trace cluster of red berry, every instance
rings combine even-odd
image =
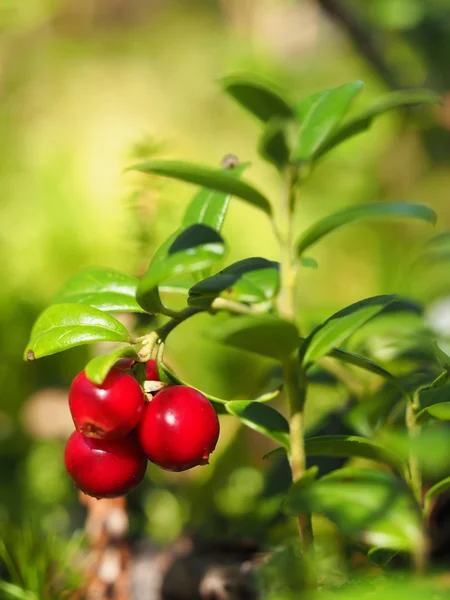
[[[139,383],[127,369],[130,365],[119,361],[100,386],[92,383],[83,371],[73,380],[69,395],[69,406],[76,429],[67,442],[65,453],[65,466],[77,488],[90,495],[99,498],[109,498],[124,495],[136,487],[144,477],[148,460],[167,471],[183,471],[198,465],[207,464],[210,453],[215,449],[219,434],[219,421],[211,404],[205,396],[195,389],[180,385],[162,387],[149,402],[145,402],[145,395]],[[146,363],[146,380],[159,381],[155,360]]]

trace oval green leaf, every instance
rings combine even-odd
[[[87,378],[96,385],[100,385],[103,383],[111,369],[119,359],[127,357],[137,359],[137,354],[134,348],[129,346],[125,346],[116,350],[111,353],[95,357],[89,361],[85,368]]]
[[[289,157],[290,153],[284,130],[285,124],[279,120],[271,120],[265,128],[258,144],[258,151],[261,157],[268,162],[274,165],[278,170],[282,171],[289,163]]]
[[[436,222],[436,213],[431,209],[423,205],[414,204],[405,202],[394,202],[392,203],[376,203],[359,206],[351,207],[330,215],[315,223],[304,232],[300,237],[297,243],[297,255],[299,256],[308,248],[317,242],[326,235],[339,228],[350,223],[366,220],[375,220],[387,218],[409,218],[421,220],[428,222],[434,225]]]
[[[267,316],[241,317],[231,318],[210,330],[210,336],[214,339],[230,346],[282,361],[288,357],[297,347],[299,338],[298,332],[294,324],[276,317]]]
[[[138,279],[109,268],[98,267],[84,270],[69,279],[53,299],[53,304],[70,303],[76,303],[85,304],[109,312],[142,312],[142,309],[137,302],[135,296],[138,283]]]
[[[360,436],[334,435],[327,435],[323,436],[309,438],[305,440],[305,451],[307,455],[317,455],[343,457],[355,457],[369,459],[389,466],[396,470],[400,470],[403,464],[402,458],[381,444]]]
[[[236,262],[225,268],[221,272],[194,285],[189,291],[188,301],[191,306],[203,308],[208,308],[217,297],[221,297],[238,302],[253,303],[264,302],[275,297],[279,288],[279,263],[258,257],[253,257]]]
[[[308,365],[315,362],[325,355],[332,351],[334,347],[340,344],[348,338],[358,329],[370,319],[379,313],[389,304],[398,297],[394,295],[381,295],[362,300],[345,308],[335,314],[317,327],[305,340],[300,350],[300,357],[304,365]]]
[[[299,162],[312,160],[335,131],[348,110],[353,100],[362,88],[363,84],[359,81],[347,83],[336,88],[313,95],[312,99],[302,101],[298,110],[300,125],[299,141],[296,149],[293,153],[292,159]]]
[[[223,257],[225,253],[225,244],[219,233],[214,229],[202,224],[195,224],[178,234],[166,251],[166,256],[160,253],[157,260],[152,260],[137,289],[136,298],[140,305],[146,310],[153,312],[164,312],[164,307],[159,297],[158,286],[172,279],[178,279],[188,274],[199,272],[210,267]]]
[[[380,471],[354,468],[344,468],[335,471],[299,489],[294,485],[288,495],[285,507],[289,514],[296,514],[304,512],[315,512],[323,514],[336,523],[343,533],[352,537],[363,543],[382,548],[412,552],[424,544],[420,516],[413,499],[403,482],[398,478]]]
[[[248,427],[268,437],[281,444],[286,448],[289,448],[289,425],[284,416],[271,406],[255,401],[228,401],[225,406],[228,413],[237,417]]]
[[[395,109],[401,108],[405,108],[422,104],[437,104],[440,100],[440,96],[433,92],[425,89],[415,89],[411,90],[402,90],[391,92],[378,98],[374,101],[365,109],[354,116],[350,117],[327,141],[316,157],[322,156],[339,144],[356,135],[367,130],[371,125],[375,118]]]
[[[424,499],[424,513],[427,513],[433,500],[442,494],[450,489],[450,477],[446,477],[431,487],[427,492]]]
[[[225,77],[220,80],[222,86],[225,92],[229,95],[238,103],[260,120],[266,122],[275,117],[279,117],[287,119],[292,118],[294,114],[289,100],[285,98],[269,84],[244,75],[233,75]]]
[[[79,304],[57,304],[49,307],[39,316],[32,329],[30,340],[24,354],[24,359],[31,360],[56,353],[82,344],[107,341],[114,342],[130,342],[130,335],[125,326],[112,316],[96,308]]]
[[[417,423],[424,423],[427,419],[432,418],[443,421],[450,421],[450,402],[438,402],[438,403],[428,406],[424,408],[417,414],[416,419]]]
[[[260,192],[250,184],[242,180],[237,178],[227,170],[208,167],[180,161],[162,160],[155,160],[132,166],[127,170],[132,170],[149,174],[151,173],[183,181],[238,197],[256,207],[264,211],[267,215],[271,216],[272,210],[268,199]]]
[[[192,200],[184,215],[182,224],[184,229],[196,223],[200,223],[208,226],[220,232],[222,228],[231,198],[230,194],[216,191],[212,189],[205,188],[199,191]],[[227,172],[234,177],[239,178],[250,163],[244,163],[227,169]]]

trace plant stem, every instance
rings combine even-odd
[[[280,282],[280,292],[278,298],[278,311],[281,317],[294,323],[296,322],[296,291],[295,287],[297,271],[297,267],[293,250],[292,227],[292,209],[294,205],[295,183],[297,174],[295,168],[288,168],[286,175],[285,187],[280,208],[280,228],[276,230],[280,246],[281,263]],[[285,389],[289,405],[290,448],[289,457],[293,482],[300,480],[305,473],[306,463],[304,440],[304,411],[307,389],[307,383],[306,376],[298,362],[297,352],[294,352],[283,364],[285,383]],[[312,551],[313,545],[313,534],[310,514],[300,514],[298,518],[299,531],[304,554]]]
[[[406,414],[406,424],[408,431],[411,447],[409,453],[409,465],[410,487],[420,507],[422,507],[422,479],[419,461],[413,447],[416,438],[420,432],[420,427],[417,423],[416,419],[416,415],[420,408],[420,402],[419,393],[417,390],[414,394],[412,400],[407,401]]]

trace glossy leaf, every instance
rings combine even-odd
[[[391,92],[378,98],[362,111],[351,117],[339,127],[337,131],[331,136],[318,154],[320,156],[331,150],[337,145],[356,135],[365,131],[369,128],[375,118],[382,115],[387,112],[400,108],[404,108],[424,104],[435,104],[440,101],[440,97],[436,94],[428,90],[422,89],[415,89],[411,90],[402,90]]]
[[[170,385],[182,385],[192,387],[194,387],[179,377],[166,365],[160,362],[157,366],[161,381]],[[280,388],[276,388],[265,393],[254,400],[254,402],[262,403],[269,402],[278,396],[281,390]],[[202,390],[198,390],[212,403],[217,404],[225,405],[231,400],[226,400],[212,395]]]
[[[113,269],[99,267],[86,269],[78,273],[66,282],[62,288],[53,299],[53,303],[77,303],[89,305],[104,311],[115,312],[143,312],[135,298],[138,282],[138,278],[123,274]]]
[[[312,466],[304,472],[303,476],[291,484],[288,495],[284,498],[283,511],[289,514],[296,515],[299,513],[298,508],[298,504],[304,505],[304,495],[306,490],[316,483],[319,470],[317,466]],[[279,449],[275,449],[272,453],[267,453],[274,455]],[[283,452],[287,451],[282,447]]]
[[[388,465],[397,470],[401,469],[402,463],[402,458],[383,445],[366,438],[357,436],[335,435],[327,435],[323,436],[309,438],[305,440],[305,451],[307,455],[317,455],[343,457],[357,457],[372,460]]]
[[[383,548],[413,552],[424,543],[421,531],[421,525],[419,513],[410,494],[402,481],[398,478],[380,471],[354,468],[343,468],[325,476],[302,489],[295,489],[295,484],[287,497],[286,507],[289,513],[315,512],[323,514],[336,523],[343,533],[352,537],[363,543]]]
[[[442,494],[450,489],[450,477],[446,477],[431,487],[427,492],[424,499],[424,512],[427,513],[433,500]]]
[[[435,404],[428,406],[424,408],[417,414],[416,418],[417,422],[421,423],[425,421],[431,417],[438,420],[443,421],[450,421],[450,402],[439,402]]]
[[[355,222],[369,220],[375,220],[389,218],[407,218],[423,220],[434,225],[437,217],[433,210],[423,205],[414,204],[406,202],[388,202],[384,203],[375,203],[351,207],[328,216],[315,223],[306,230],[300,237],[297,243],[297,253],[299,256],[308,248],[317,242],[326,235],[343,226]]]
[[[224,222],[231,197],[231,195],[226,193],[216,191],[212,189],[204,188],[198,192],[192,200],[185,213],[182,222],[183,228],[186,228],[193,224],[200,223],[208,226],[220,232]],[[249,165],[249,163],[235,165],[233,168],[227,169],[227,173],[237,178],[241,176],[244,171]]]
[[[272,211],[269,201],[265,196],[250,184],[242,180],[237,178],[227,170],[208,167],[180,161],[162,160],[155,160],[135,165],[128,169],[150,174],[151,173],[183,181],[238,197],[260,209],[270,216]]]
[[[306,339],[301,348],[301,360],[306,365],[314,363],[348,338],[358,329],[370,319],[379,313],[390,303],[396,299],[396,295],[382,295],[365,299],[353,304],[338,312],[316,328]]]
[[[168,249],[165,258],[161,253],[156,260],[152,260],[137,289],[136,299],[144,309],[155,312],[163,311],[157,288],[161,284],[173,279],[178,279],[188,274],[198,272],[210,267],[224,256],[225,252],[224,242],[219,233],[215,230],[203,224],[196,224],[181,232],[172,243]]]
[[[237,417],[247,426],[283,445],[284,447],[289,448],[289,425],[284,416],[271,406],[254,401],[231,401],[226,403],[226,409],[228,413]]]
[[[266,316],[245,317],[232,317],[211,330],[210,334],[213,339],[236,348],[279,360],[283,360],[293,352],[298,344],[299,337],[296,327],[291,323],[276,317]]]
[[[286,140],[286,136],[284,130],[284,123],[279,120],[271,120],[265,128],[258,144],[258,151],[261,157],[272,164],[281,171],[289,162],[289,148]]]
[[[314,95],[306,111],[306,101],[301,102],[299,113],[300,129],[298,146],[293,154],[293,159],[299,162],[312,160],[334,132],[347,112],[353,100],[362,88],[362,82],[355,81],[327,91]]]
[[[127,357],[137,359],[137,354],[134,348],[129,346],[124,346],[108,354],[97,356],[89,361],[85,368],[87,378],[95,384],[100,385],[103,383],[111,369],[119,359]]]
[[[53,354],[82,344],[105,341],[118,342],[130,342],[130,335],[124,325],[110,315],[95,308],[79,304],[57,304],[49,307],[39,316],[32,329],[30,340],[26,348],[24,358],[30,360]]]
[[[225,268],[221,272],[194,285],[189,291],[189,297],[188,301],[191,306],[204,308],[209,307],[215,298],[221,297],[238,302],[251,303],[264,302],[275,297],[279,288],[279,263],[258,257],[253,257],[236,262]]]
[[[227,94],[261,121],[266,122],[275,117],[279,117],[288,119],[293,117],[293,111],[288,100],[283,97],[280,93],[276,91],[269,85],[261,81],[241,75],[233,75],[221,79],[221,83],[224,90]]]
[[[376,363],[362,356],[338,348],[334,348],[327,354],[329,356],[346,363],[357,367],[380,376],[387,380],[392,382],[401,392],[405,396],[409,395],[394,375]]]

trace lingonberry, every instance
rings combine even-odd
[[[134,489],[144,477],[147,465],[147,460],[138,443],[134,432],[123,438],[116,440],[103,440],[86,437],[75,431],[68,440],[65,451],[65,466],[77,488],[89,495],[98,498],[112,498],[124,495]]]
[[[157,364],[155,360],[149,360],[146,364],[146,380],[153,381],[160,381],[160,379],[157,368]]]
[[[219,423],[218,418],[211,404],[203,394],[196,390],[185,386],[177,385],[167,387],[158,392],[152,400],[146,405],[143,416],[138,427],[138,437],[141,447],[151,462],[166,470],[173,471],[183,471],[198,465],[207,464],[210,453],[215,449],[219,434]]]
[[[89,437],[107,439],[117,439],[123,437],[136,427],[143,413],[145,399],[143,392],[139,384],[133,376],[123,371],[112,368],[101,385],[97,385],[91,382],[83,371],[77,375],[72,384],[69,394],[69,405],[73,420],[77,431]]]

